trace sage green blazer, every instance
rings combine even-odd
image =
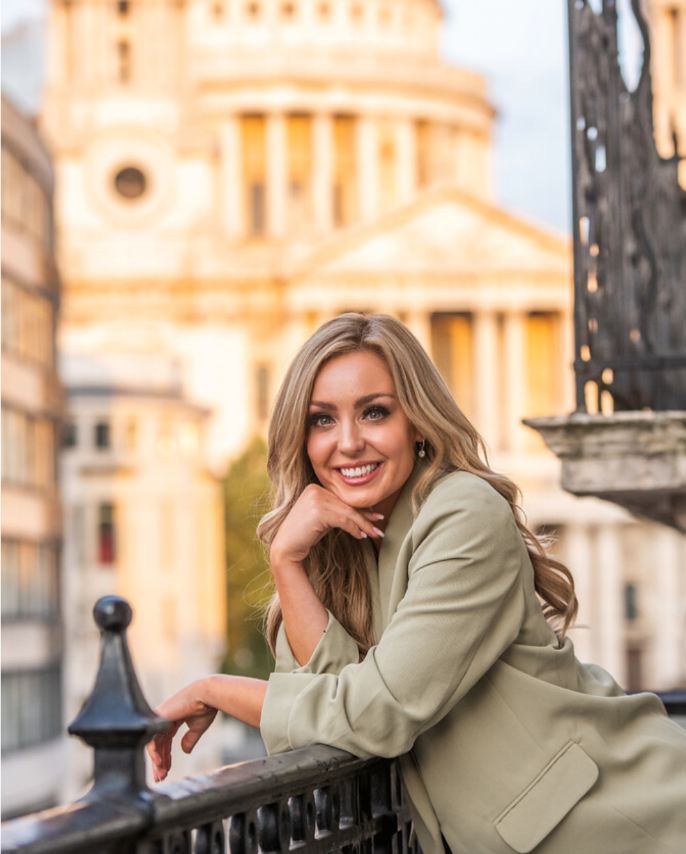
[[[269,754],[325,743],[361,756],[399,756],[418,837],[425,854],[443,854],[442,832],[454,854],[502,854],[534,852],[548,854],[684,854],[686,850],[686,733],[668,719],[658,698],[649,694],[626,696],[603,669],[578,663],[570,639],[561,644],[545,619],[536,593],[530,559],[507,502],[481,478],[462,471],[448,475],[437,484],[414,518],[410,492],[418,476],[418,463],[390,518],[378,558],[368,542],[368,567],[372,583],[377,643],[361,663],[355,643],[333,617],[307,666],[298,667],[282,627],[278,638],[276,672],[270,677],[260,727]]]

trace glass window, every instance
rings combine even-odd
[[[96,449],[109,449],[111,446],[111,436],[110,423],[106,421],[96,423],[94,436]]]
[[[2,618],[30,618],[53,619],[59,611],[57,546],[52,542],[42,543],[27,541],[2,539]]]
[[[116,544],[115,511],[114,505],[110,503],[99,504],[98,511],[98,557],[100,564],[110,565],[115,563],[116,555]]]
[[[62,714],[61,667],[59,662],[54,662],[44,668],[2,673],[2,750],[3,754],[37,745],[59,737],[62,731]]]
[[[78,429],[76,423],[71,420],[63,425],[62,438],[62,446],[65,448],[70,448],[77,447],[78,443]]]

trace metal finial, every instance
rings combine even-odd
[[[144,746],[155,734],[168,728],[169,722],[155,714],[146,701],[140,688],[131,659],[126,638],[126,630],[132,621],[132,609],[124,599],[114,596],[107,596],[99,599],[94,608],[94,618],[102,634],[101,659],[93,691],[77,717],[68,729],[70,734],[78,736],[95,749],[94,788],[106,784],[110,787],[132,789],[139,792],[146,789],[143,753]]]

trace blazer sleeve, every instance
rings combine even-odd
[[[361,757],[400,755],[410,750],[418,736],[442,719],[517,638],[526,612],[521,572],[528,555],[508,504],[487,484],[465,490],[455,478],[448,478],[433,490],[413,525],[414,552],[410,562],[407,591],[378,644],[370,650],[364,661],[348,664],[338,673],[275,673],[270,677],[261,718],[262,737],[270,754],[321,743],[339,747]]]
[[[300,665],[291,649],[283,621],[280,626],[277,635],[275,654],[275,673],[301,673],[318,674],[325,673],[338,674],[346,665],[359,662],[360,657],[358,645],[328,609],[328,623],[321,638],[306,665]]]

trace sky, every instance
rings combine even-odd
[[[490,97],[498,113],[495,129],[495,183],[497,204],[558,232],[568,232],[571,220],[566,21],[568,0],[443,0],[446,17],[442,52],[448,61],[481,72],[488,80]],[[45,14],[46,0],[2,0],[2,29],[4,34],[27,20],[39,18]]]

